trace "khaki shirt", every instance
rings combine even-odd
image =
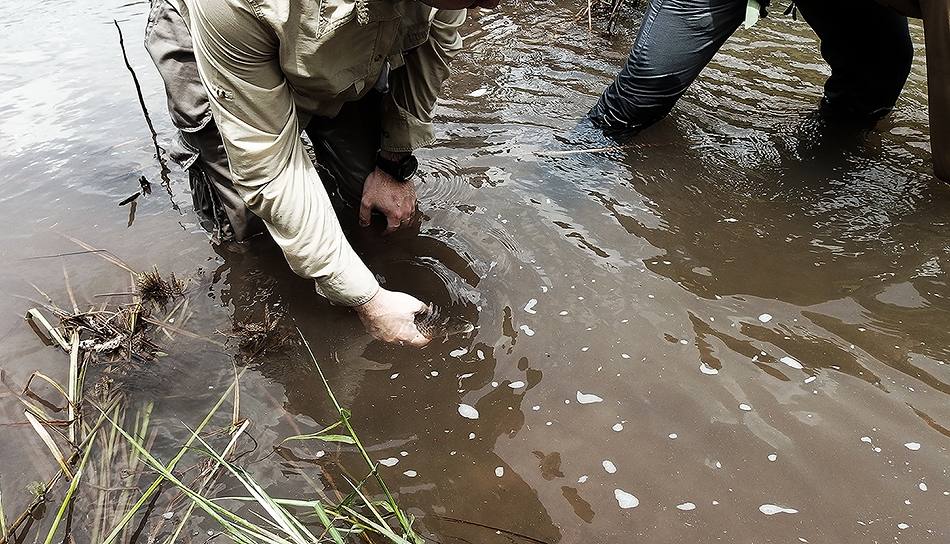
[[[441,85],[448,75],[448,62],[462,46],[458,28],[465,20],[465,10],[436,10],[415,0],[177,0],[192,35],[199,74],[208,91],[212,113],[223,138],[235,187],[251,211],[263,219],[295,273],[316,280],[319,291],[333,302],[353,306],[367,302],[379,289],[378,283],[344,237],[330,200],[301,142],[299,134],[311,116],[334,117],[345,102],[359,99],[372,89],[387,62],[393,68],[384,105],[382,148],[391,152],[410,151],[433,142],[431,115]]]

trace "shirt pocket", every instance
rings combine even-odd
[[[165,87],[169,113],[175,127],[185,132],[195,132],[205,127],[211,120],[210,107],[206,91],[198,74],[191,35],[180,13],[166,0],[153,0],[145,33],[145,46],[162,78]]]
[[[298,79],[293,85],[301,91],[305,90],[324,96],[337,96],[354,86],[358,93],[374,84],[386,59],[394,47],[397,38],[400,14],[391,0],[368,0],[346,1],[324,0],[321,7],[319,30],[310,37],[299,35],[297,61]]]

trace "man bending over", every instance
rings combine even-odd
[[[434,141],[431,116],[440,87],[449,74],[448,63],[462,46],[458,30],[469,7],[496,7],[497,0],[305,0],[153,0],[145,43],[164,80],[170,113],[179,133],[174,156],[189,171],[196,209],[208,219],[218,238],[242,240],[266,228],[298,275],[315,280],[318,290],[333,303],[353,307],[371,334],[384,341],[421,346],[429,341],[416,327],[414,317],[427,307],[410,295],[383,289],[344,237],[327,189],[358,211],[361,225],[368,225],[373,209],[385,214],[390,232],[409,222],[417,202],[412,178],[416,164],[411,152]],[[314,145],[321,174],[317,172],[300,138],[304,130]]]

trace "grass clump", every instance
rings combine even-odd
[[[421,544],[422,539],[413,531],[413,517],[401,510],[354,430],[348,410],[340,406],[302,333],[300,337],[335,409],[337,421],[318,433],[288,437],[284,440],[321,440],[355,448],[365,465],[365,475],[357,481],[342,473],[347,490],[335,489],[332,483],[304,497],[274,498],[239,461],[238,446],[248,440],[251,421],[240,416],[240,379],[244,371],[235,370],[234,380],[200,422],[188,431],[187,439],[165,460],[155,445],[163,442],[162,451],[168,452],[167,438],[153,422],[154,402],[135,403],[120,384],[135,378],[143,363],[160,364],[163,347],[162,334],[174,342],[175,335],[201,339],[225,349],[228,344],[181,329],[188,318],[184,284],[173,275],[165,278],[156,270],[140,275],[109,253],[107,260],[130,272],[132,291],[104,294],[108,301],[120,296],[131,298],[131,303],[102,303],[82,311],[66,281],[71,303],[66,309],[55,305],[51,299],[28,312],[28,320],[44,342],[65,352],[64,384],[40,372],[34,372],[21,393],[7,387],[23,405],[25,418],[59,469],[37,488],[26,509],[10,522],[3,510],[10,492],[0,495],[0,543],[25,541],[32,532],[35,542],[90,542],[106,544],[136,540],[168,544],[191,539],[186,529],[195,512],[203,514],[202,524],[216,523],[218,535],[239,543],[306,544],[360,542]],[[240,352],[259,352],[285,335],[277,326],[278,317],[265,314],[264,323],[243,326],[252,333],[248,344],[239,347]],[[222,479],[242,490],[238,495],[216,496]],[[59,399],[48,400],[30,384],[42,382],[52,388]],[[177,297],[177,304],[161,318],[152,314]],[[54,327],[44,314],[60,319]],[[231,399],[231,409],[221,409]],[[213,421],[227,421],[215,427]],[[266,463],[269,456],[255,462]]]

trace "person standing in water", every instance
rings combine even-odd
[[[430,340],[415,325],[415,316],[428,308],[411,295],[385,290],[345,239],[327,189],[357,212],[361,225],[368,226],[374,209],[386,216],[388,233],[408,224],[417,206],[412,177],[418,165],[411,152],[434,141],[431,116],[441,85],[449,74],[448,64],[463,44],[458,30],[469,7],[496,8],[497,0],[154,0],[146,30],[146,45],[164,81],[170,114],[179,134],[173,155],[189,171],[196,210],[205,216],[219,240],[244,240],[265,229],[281,248],[290,266],[298,275],[315,280],[318,291],[333,303],[353,307],[371,335],[386,342],[422,346]],[[300,137],[306,131],[323,172],[319,175]]]
[[[922,18],[925,33],[928,83],[931,146],[935,176],[950,183],[950,0],[795,0],[794,5],[821,40],[821,54],[831,68],[831,75],[826,82],[819,110],[828,120],[873,123],[892,110],[910,72],[913,52],[907,17]],[[622,133],[635,132],[657,122],[666,115],[727,39],[745,21],[750,4],[754,10],[760,4],[741,0],[651,0],[625,66],[588,114],[593,123],[608,132]],[[769,1],[762,0],[762,11]]]

